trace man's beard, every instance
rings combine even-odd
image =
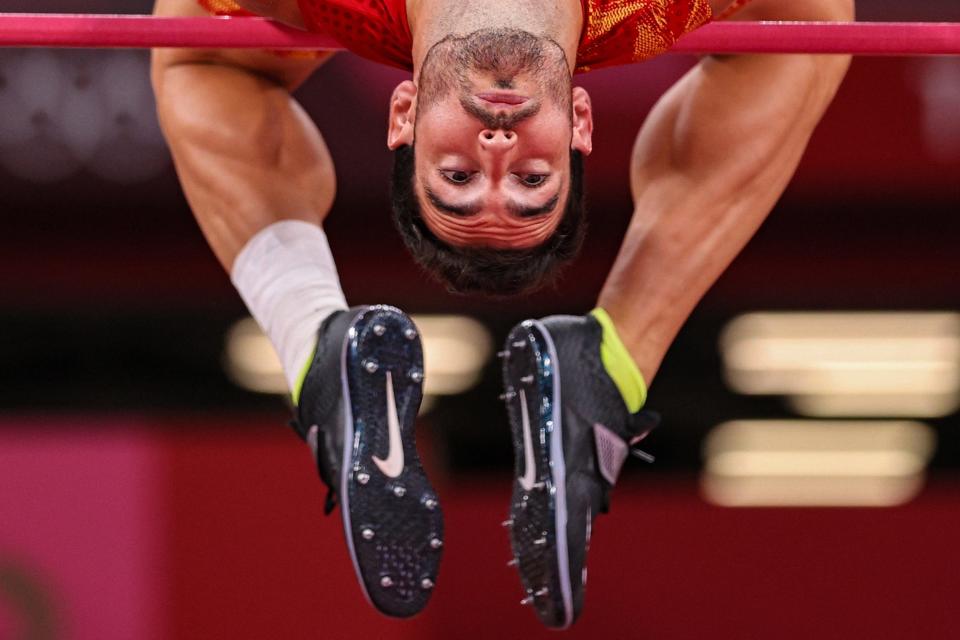
[[[571,74],[562,48],[555,41],[535,36],[529,32],[513,29],[483,29],[462,37],[449,36],[433,45],[427,54],[421,68],[418,85],[418,108],[427,108],[454,92],[466,108],[472,93],[471,75],[492,77],[496,89],[514,90],[517,77],[523,75],[532,80],[544,96],[568,111],[571,103]],[[510,125],[509,119],[516,119],[516,115],[498,114],[498,121],[485,124]],[[492,128],[512,128],[509,126],[497,126]]]

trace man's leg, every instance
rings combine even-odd
[[[792,178],[811,135],[842,81],[849,62],[847,56],[757,55],[705,58],[659,101],[638,136],[633,153],[631,176],[635,212],[616,261],[597,302],[611,316],[616,330],[647,383],[652,381],[671,342],[698,302],[759,228]],[[757,0],[737,14],[737,20],[852,20],[853,0]]]
[[[333,162],[317,128],[289,93],[327,58],[305,59],[248,51],[155,50],[153,78],[161,124],[168,141],[185,194],[203,232],[249,308],[275,346],[297,407],[294,428],[311,447],[320,475],[329,488],[326,512],[339,503],[348,549],[364,594],[382,613],[404,617],[419,612],[429,600],[441,557],[443,525],[437,498],[425,475],[414,445],[414,424],[422,396],[423,366],[421,340],[411,320],[396,308],[380,306],[347,308],[329,247],[321,226],[332,205],[335,189]],[[158,0],[155,12],[160,15],[205,15],[194,0]]]
[[[289,93],[330,56],[316,59],[288,58],[261,51],[167,49],[154,51],[152,74],[160,118],[186,197],[210,246],[278,350],[293,396],[298,396],[298,379],[315,346],[316,329],[327,314],[346,307],[330,252],[320,226],[331,207],[335,192],[334,165],[320,133]],[[158,0],[155,10],[156,15],[207,15],[195,0]]]
[[[581,609],[586,581],[586,556],[596,515],[608,509],[610,491],[630,450],[656,425],[656,419],[639,412],[646,398],[646,382],[653,378],[671,341],[698,301],[762,223],[791,178],[811,134],[844,76],[849,58],[801,56],[740,56],[705,59],[663,97],[642,129],[635,147],[632,172],[635,213],[619,256],[599,298],[599,308],[586,317],[555,317],[525,322],[512,329],[504,353],[505,397],[513,433],[516,475],[509,523],[513,550],[529,603],[547,626],[565,627],[573,623]],[[740,18],[844,20],[853,17],[850,0],[757,0]]]

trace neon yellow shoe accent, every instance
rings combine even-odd
[[[647,394],[647,386],[641,372],[632,358],[619,336],[612,320],[605,310],[598,308],[590,312],[603,328],[603,333],[600,347],[601,357],[605,370],[616,385],[630,413],[635,413],[641,409],[646,402]]]
[[[291,393],[294,406],[298,406],[301,392],[307,375],[316,355],[317,348],[316,346],[304,365],[296,381],[294,388]]]

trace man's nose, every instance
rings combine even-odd
[[[479,136],[479,140],[482,148],[488,151],[497,152],[502,152],[510,150],[516,145],[517,139],[517,134],[513,131],[498,129],[499,130],[484,129]]]

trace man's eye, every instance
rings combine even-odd
[[[522,184],[527,187],[533,188],[541,186],[547,179],[549,175],[541,174],[525,174],[520,176]]]
[[[472,178],[475,172],[458,170],[441,170],[440,172],[444,179],[455,184],[467,184]]]

